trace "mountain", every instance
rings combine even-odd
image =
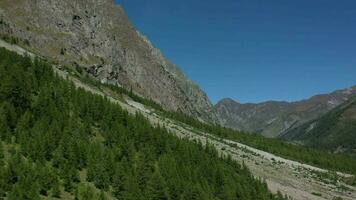
[[[315,199],[315,195],[322,195],[323,199],[333,199],[339,197],[353,200],[356,196],[355,179],[346,174],[340,173],[332,175],[326,169],[355,174],[356,162],[352,157],[314,150],[255,135],[243,133],[197,121],[180,121],[180,117],[168,116],[149,101],[136,96],[128,91],[94,81],[86,82],[87,79],[65,71],[62,67],[37,60],[32,64],[28,57],[24,58],[0,48],[0,196],[10,199],[35,199],[51,197],[65,199],[138,199],[139,196],[154,199],[151,195],[158,194],[160,199],[229,199],[283,199],[281,193],[296,200]],[[0,46],[23,55],[25,51],[20,47],[0,41]],[[325,184],[329,176],[334,177],[333,188]],[[343,185],[344,191],[340,193],[339,183]],[[266,186],[276,195],[269,194]],[[267,180],[262,185],[258,180]],[[274,174],[278,168],[278,175]],[[279,185],[286,182],[290,184]],[[225,139],[220,136],[233,139]]]
[[[281,138],[289,141],[293,141],[304,145],[328,150],[332,150],[334,152],[339,152],[356,153],[356,99],[352,97],[352,99],[344,103],[317,119],[312,120],[281,135]]]
[[[69,199],[135,199],[139,196],[149,197],[153,193],[160,194],[160,198],[167,199],[216,199],[215,195],[223,199],[266,199],[267,186],[275,195],[267,197],[281,199],[281,193],[296,200],[315,199],[315,195],[328,199],[339,197],[345,199],[355,199],[356,195],[355,191],[356,179],[350,175],[356,173],[356,159],[343,154],[333,154],[251,134],[246,134],[214,125],[210,125],[180,113],[164,111],[161,107],[151,101],[138,96],[127,90],[95,81],[79,75],[59,65],[43,62],[40,58],[31,63],[30,57],[35,59],[35,55],[18,46],[0,40],[0,46],[22,55],[30,55],[24,58],[0,48],[0,196],[10,199],[38,199],[38,194],[44,198],[51,196],[58,198]],[[257,182],[253,183],[252,175],[267,181],[262,185]],[[325,184],[331,175],[333,188]],[[203,180],[204,188],[198,183],[194,180]],[[335,174],[329,174],[328,170],[339,171]],[[230,169],[239,174],[236,178]],[[339,185],[344,185],[341,194]],[[240,171],[242,165],[248,167],[248,172],[245,167]],[[153,188],[151,180],[156,180]],[[179,140],[171,135],[185,139]],[[279,185],[288,181],[288,185]],[[235,183],[238,187],[234,193]],[[195,176],[202,173],[203,177]],[[275,173],[278,168],[278,177]],[[245,188],[240,185],[250,186]]]
[[[214,112],[218,117],[220,123],[224,126],[236,129],[250,132],[259,133],[267,137],[276,137],[283,134],[292,129],[312,120],[317,118],[338,106],[351,98],[356,92],[356,87],[352,87],[344,90],[339,90],[329,94],[318,95],[305,100],[294,102],[285,102],[271,101],[255,104],[250,103],[246,104],[241,104],[231,99],[224,99],[218,102],[214,107]]]
[[[77,71],[85,71],[95,77],[102,82],[121,86],[147,98],[151,99],[160,104],[165,108],[174,111],[179,111],[197,117],[209,118],[212,106],[205,93],[194,83],[190,80],[173,64],[166,59],[159,50],[154,47],[147,38],[137,31],[130,22],[122,7],[115,4],[113,0],[63,0],[59,1],[55,0],[1,0],[0,5],[0,33],[3,38],[11,38],[17,43],[27,49],[51,61],[69,66],[76,66]]]

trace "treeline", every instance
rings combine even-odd
[[[169,112],[165,110],[164,109],[161,105],[150,99],[144,98],[140,96],[139,96],[132,91],[132,89],[128,90],[122,87],[118,87],[113,85],[105,84],[105,86],[110,88],[113,91],[122,95],[122,94],[126,95],[132,99],[134,101],[142,104],[161,112]]]
[[[49,65],[38,60],[31,62],[30,58],[20,56],[0,48],[0,199],[16,200],[21,199],[41,199],[47,197],[84,200],[99,199],[166,200],[188,200],[201,199],[205,200],[260,199],[284,199],[281,194],[273,195],[268,191],[266,183],[254,179],[248,169],[227,158],[220,158],[216,150],[209,145],[205,147],[185,140],[181,140],[168,133],[164,127],[152,127],[144,117],[138,114],[133,117],[116,105],[111,103],[105,98],[91,94],[56,76]]]

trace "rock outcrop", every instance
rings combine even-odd
[[[171,63],[150,43],[148,39],[139,33],[130,22],[122,7],[115,5],[114,0],[0,0],[0,34],[15,37],[23,42],[23,46],[36,54],[64,65],[76,66],[88,72],[102,82],[121,86],[132,90],[138,94],[157,102],[167,109],[175,111],[180,111],[193,116],[211,120],[211,113],[212,105],[203,91],[183,74],[175,65]]]

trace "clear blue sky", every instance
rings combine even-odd
[[[163,53],[170,60],[177,65],[208,94],[209,98],[215,103],[222,98],[229,97],[241,102],[259,102],[267,100],[282,100],[291,101],[306,98],[319,93],[325,93],[338,89],[356,85],[356,0],[225,0],[221,1],[205,0],[116,0],[118,4],[122,5],[135,27],[147,36]]]

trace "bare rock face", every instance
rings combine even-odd
[[[352,87],[347,89],[336,91],[330,94],[318,95],[306,100],[295,102],[282,102],[272,101],[255,104],[241,104],[231,99],[223,99],[214,106],[214,111],[222,125],[235,129],[262,134],[263,136],[270,137],[278,137],[293,129],[302,125],[303,124],[319,117],[343,103],[347,101],[355,95],[356,95],[356,87]]]
[[[175,111],[181,111],[187,114],[205,119],[210,119],[212,106],[205,93],[195,84],[186,78],[182,72],[165,58],[158,49],[154,48],[152,44],[133,27],[123,9],[111,0],[0,0],[0,33],[14,36],[30,44],[27,48],[37,54],[63,64],[76,65],[84,69],[102,82],[120,85],[157,102],[167,109]]]

